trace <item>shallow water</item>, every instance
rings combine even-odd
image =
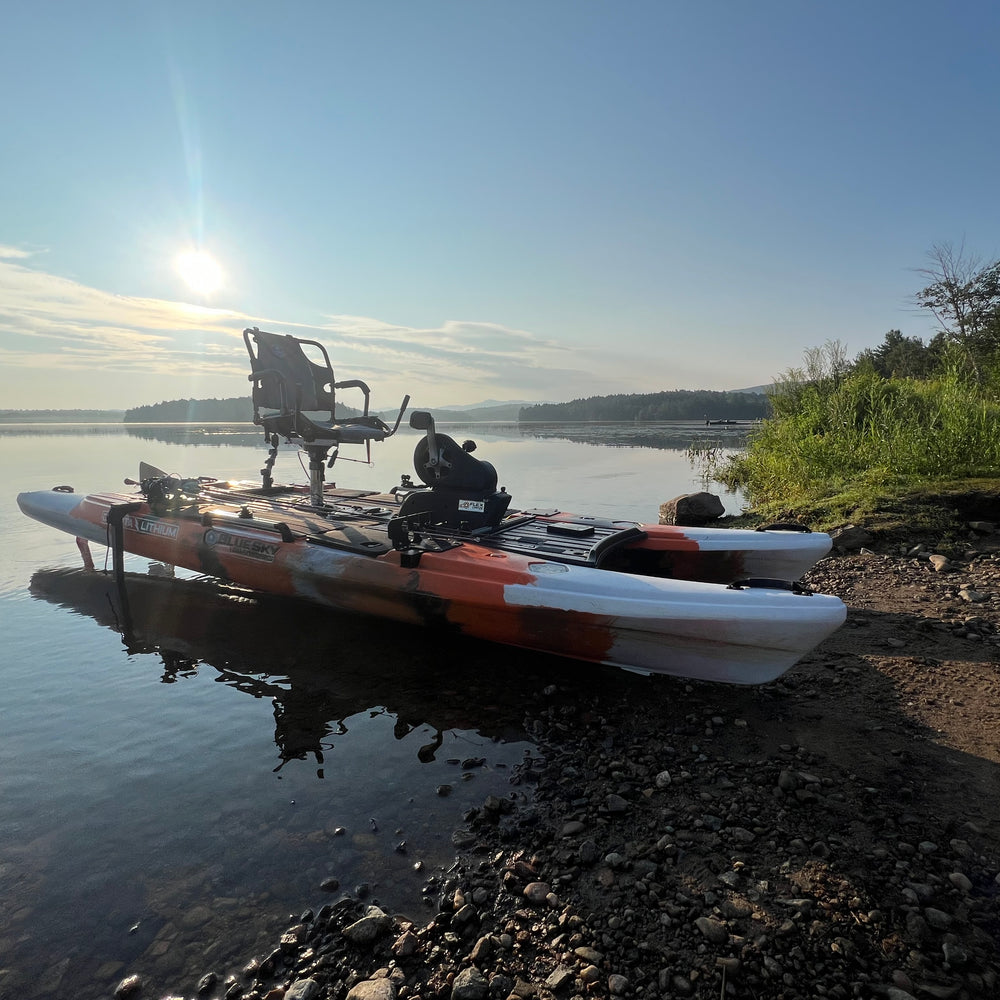
[[[524,795],[509,776],[532,746],[521,728],[525,702],[552,684],[600,683],[600,669],[250,595],[201,580],[150,578],[145,559],[127,558],[132,629],[122,637],[123,612],[104,576],[84,572],[72,539],[21,516],[13,499],[19,491],[70,484],[80,493],[116,487],[145,460],[181,476],[255,477],[265,455],[257,434],[241,427],[47,427],[0,427],[0,462],[7,473],[7,500],[0,507],[6,555],[0,566],[3,720],[0,753],[0,996],[107,996],[122,974],[138,972],[152,983],[150,995],[192,987],[209,968],[224,974],[271,945],[291,914],[323,901],[322,881],[335,878],[345,892],[367,884],[371,897],[393,910],[419,916],[426,880],[455,854],[449,837],[467,810],[491,794]],[[447,429],[457,437],[474,436],[520,507],[555,505],[582,513],[655,521],[659,502],[701,485],[678,443],[718,429],[665,427],[659,436],[611,427],[521,429],[493,425]],[[409,469],[415,434],[403,433],[376,448],[376,466],[339,462],[330,478],[349,488],[386,489]],[[304,480],[295,449],[281,450],[275,480]]]

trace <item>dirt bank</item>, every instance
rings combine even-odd
[[[762,688],[744,689],[594,670],[575,682],[525,692],[526,724],[543,749],[515,774],[510,798],[486,800],[455,836],[461,852],[452,870],[431,874],[424,888],[426,917],[411,923],[350,897],[302,914],[270,955],[260,956],[239,972],[202,980],[202,996],[306,1000],[310,997],[363,1000],[610,997],[799,1000],[817,997],[994,998],[1000,987],[1000,557],[988,536],[970,536],[963,552],[949,542],[950,562],[929,559],[935,545],[894,540],[887,550],[825,559],[805,580],[812,588],[841,596],[850,607],[847,625],[783,678]]]

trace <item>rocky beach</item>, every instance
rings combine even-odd
[[[316,892],[268,952],[248,957],[241,969],[195,969],[169,995],[234,1000],[406,1000],[419,997],[481,1000],[629,997],[803,1000],[816,997],[963,1000],[1000,993],[1000,536],[978,522],[944,545],[931,538],[881,540],[844,534],[839,551],[822,561],[804,581],[811,589],[839,595],[850,607],[846,625],[776,683],[753,689],[585,669],[578,684],[548,684],[524,692],[525,727],[537,747],[512,774],[509,795],[487,797],[454,833],[455,864],[425,873],[421,894],[407,914],[387,912],[366,891]],[[126,976],[117,985],[118,998],[152,996],[139,976]]]

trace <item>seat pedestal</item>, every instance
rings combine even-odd
[[[328,463],[329,445],[304,444],[300,447],[309,455],[309,478],[310,500],[311,506],[320,507],[324,506],[325,469]],[[335,449],[334,458],[338,455]]]

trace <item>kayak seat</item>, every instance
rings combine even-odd
[[[417,489],[410,492],[401,503],[398,518],[420,527],[427,528],[437,527],[460,531],[474,531],[497,528],[511,502],[511,495],[503,491],[481,492],[469,491],[443,486],[426,489]]]
[[[327,351],[320,342],[252,329],[244,330],[244,338],[250,358],[254,423],[262,427],[266,435],[276,434],[287,439],[299,439],[306,443],[355,444],[382,440],[393,431],[378,415],[369,414],[370,388],[361,380],[336,381]],[[363,414],[353,417],[338,417],[336,413],[336,389],[360,388],[364,398]],[[305,346],[314,348],[315,361],[306,354]]]
[[[436,462],[430,462],[430,451],[426,437],[420,439],[414,450],[414,467],[419,478],[427,485],[433,487],[446,487],[476,492],[491,492],[497,489],[498,475],[495,468],[491,463],[477,459],[461,447],[450,436],[438,433],[435,437],[437,448]]]
[[[417,488],[407,493],[401,504],[399,516],[426,525],[437,525],[459,530],[473,530],[497,527],[507,510],[512,497],[505,490],[497,488],[498,478],[497,471],[491,463],[477,459],[470,453],[476,446],[470,440],[460,446],[451,436],[436,432],[432,415],[424,411],[414,411],[410,420],[411,427],[426,431],[414,449],[414,467],[417,475],[427,488]]]
[[[244,330],[243,336],[250,359],[251,372],[248,378],[252,385],[253,422],[263,428],[265,439],[270,446],[269,456],[261,472],[263,488],[273,488],[271,470],[277,456],[279,438],[298,441],[309,457],[310,501],[316,507],[324,507],[324,468],[332,466],[343,444],[364,445],[368,462],[372,441],[382,441],[396,432],[410,398],[405,396],[394,426],[390,427],[379,415],[370,413],[370,389],[362,380],[337,381],[325,347],[316,341],[262,331],[255,327]],[[354,416],[337,416],[336,389],[360,389],[363,395],[363,412]]]

